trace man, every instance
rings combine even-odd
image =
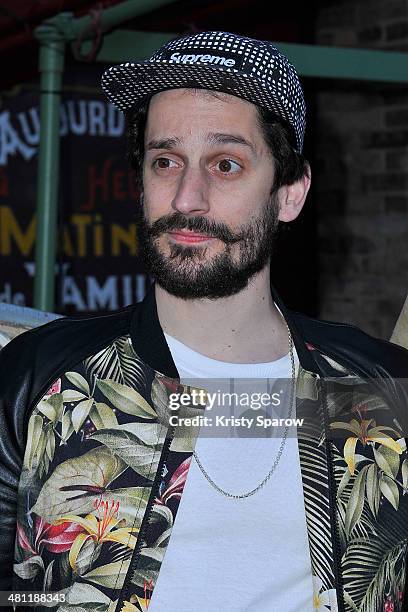
[[[270,256],[278,222],[290,222],[300,214],[310,185],[310,168],[301,154],[305,122],[303,94],[294,68],[272,44],[221,32],[206,32],[171,41],[145,62],[114,67],[105,73],[102,86],[112,102],[127,114],[129,154],[143,192],[139,215],[141,245],[155,282],[142,303],[105,316],[80,319],[65,318],[18,337],[1,352],[1,557],[3,572],[0,588],[46,591],[63,610],[141,610],[191,612],[205,609],[234,611],[361,610],[403,610],[408,534],[408,464],[405,440],[407,394],[402,380],[408,368],[408,353],[401,347],[373,338],[353,326],[319,321],[288,310],[270,284]],[[207,393],[212,379],[288,380],[287,414],[306,417],[295,439],[285,426],[277,437],[250,436],[205,435],[203,400],[193,402],[195,389],[182,382],[192,378]],[[186,422],[201,417],[200,431]]]

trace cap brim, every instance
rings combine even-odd
[[[115,105],[119,110],[124,111],[131,109],[138,101],[147,96],[171,89],[184,88],[200,88],[223,92],[231,94],[272,111],[284,119],[291,125],[291,119],[284,100],[277,89],[252,75],[241,72],[235,72],[216,66],[186,64],[141,62],[121,64],[112,67],[105,71],[102,77],[102,88],[111,103]]]

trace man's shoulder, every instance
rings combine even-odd
[[[96,345],[108,342],[116,337],[128,333],[130,322],[135,306],[130,306],[122,309],[103,314],[89,316],[77,315],[62,317],[24,332],[20,334],[5,346],[0,353],[0,355],[10,356],[12,354],[24,352],[34,349],[35,351],[50,350],[54,349],[59,351],[65,346],[70,350],[91,345]]]
[[[94,316],[72,316],[60,318],[22,333],[2,348],[0,352],[0,391],[3,396],[9,392],[15,393],[23,386],[27,386],[37,389],[45,381],[62,371],[68,365],[78,363],[107,346],[117,338],[129,333],[130,322],[135,306],[131,306],[107,314]]]
[[[406,378],[408,371],[408,350],[403,347],[383,339],[378,338],[367,333],[355,325],[345,323],[314,318],[298,312],[291,312],[293,319],[302,336],[304,341],[331,358],[336,359],[342,364],[374,376],[381,375],[381,371],[396,377]]]

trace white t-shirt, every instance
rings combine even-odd
[[[313,589],[311,565],[308,543],[297,439],[288,437],[280,460],[273,474],[263,487],[250,497],[243,499],[231,499],[217,492],[205,478],[193,458],[168,546],[149,607],[149,612],[200,612],[204,610],[231,612],[296,612],[313,610]],[[273,466],[282,438],[246,437],[225,438],[201,437],[201,431],[196,446],[196,452],[204,467],[216,484],[229,492],[240,494],[253,489],[262,481]],[[253,378],[259,379],[291,378],[291,364],[289,354],[271,363],[241,364],[221,362],[199,354],[170,336],[164,334],[181,379],[204,379],[202,387],[208,389],[205,379]],[[298,359],[294,348],[296,368]]]

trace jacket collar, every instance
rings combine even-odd
[[[155,291],[155,282],[149,288],[143,300],[135,308],[132,318],[130,332],[133,344],[139,357],[152,368],[170,378],[179,378],[179,374],[175,365],[158,318]],[[290,329],[302,369],[319,373],[318,367],[304,341],[295,320],[296,315],[286,307],[275,289],[271,286],[271,294],[276,304],[280,309]]]

